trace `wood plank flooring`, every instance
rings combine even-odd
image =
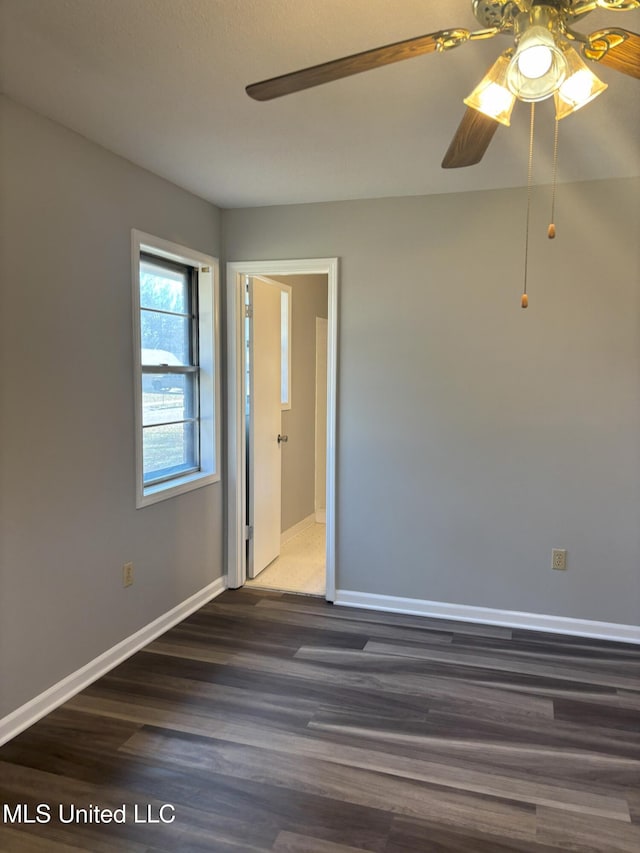
[[[567,850],[583,853],[638,853],[640,849],[640,647],[487,626],[332,607],[320,599],[247,589],[226,592],[0,750],[0,806],[23,804],[32,820],[40,803],[51,807],[49,823],[0,822],[0,850],[12,853],[211,851],[218,853],[508,853],[546,853]],[[71,808],[123,809],[124,823],[68,822]],[[161,816],[176,818],[170,823],[143,822]]]

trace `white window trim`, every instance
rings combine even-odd
[[[132,228],[132,280],[134,368],[136,508],[141,508],[220,481],[220,358],[218,305],[219,301],[219,264],[218,259]],[[146,486],[143,481],[141,327],[140,321],[140,252],[146,252],[198,268],[199,360],[200,372],[200,470],[168,481]]]

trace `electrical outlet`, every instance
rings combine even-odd
[[[564,549],[552,549],[552,569],[564,571],[567,567],[567,551]]]
[[[134,567],[132,562],[128,562],[123,565],[122,572],[123,586],[128,587],[132,585],[134,581]]]

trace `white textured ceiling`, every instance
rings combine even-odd
[[[528,106],[517,104],[510,130],[501,127],[480,166],[445,172],[439,164],[463,112],[462,101],[507,43],[505,37],[466,45],[447,53],[420,57],[266,103],[251,101],[243,90],[248,83],[380,45],[445,28],[478,28],[468,0],[2,0],[2,46],[0,68],[6,94],[144,167],[224,207],[437,193],[522,185],[526,180]],[[604,96],[560,124],[560,179],[566,181],[640,174],[639,118],[640,82],[602,67],[597,73],[611,85]],[[553,128],[551,102],[544,102],[538,109],[536,181],[549,183]],[[578,26],[587,32],[608,24],[640,31],[640,11],[625,13],[593,13]]]

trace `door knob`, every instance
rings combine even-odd
[[[288,442],[288,435],[284,435],[278,434],[277,440],[279,444]]]

